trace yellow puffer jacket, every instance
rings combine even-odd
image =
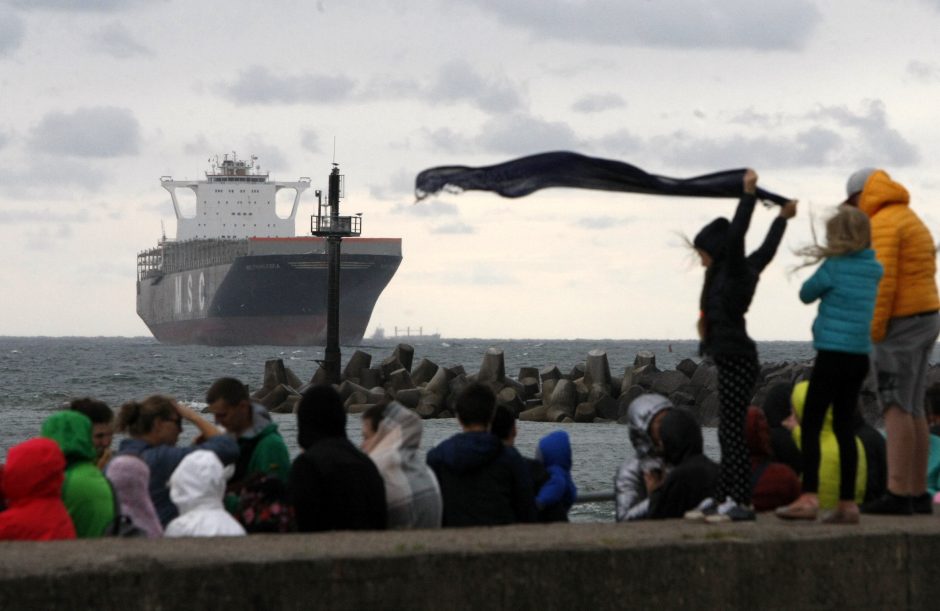
[[[871,219],[872,247],[884,269],[884,274],[880,282],[872,324],[872,340],[878,342],[885,338],[888,322],[891,318],[908,316],[940,309],[940,299],[935,278],[936,272],[936,254],[933,239],[928,229],[910,208],[908,191],[882,170],[877,170],[868,177],[857,205]]]
[[[827,411],[820,434],[820,464],[818,478],[818,497],[821,509],[829,509],[836,507],[839,497],[841,477],[839,445],[833,429],[833,413],[831,405]],[[865,496],[867,481],[867,456],[861,440],[856,435],[857,462],[855,488],[855,501],[860,504]],[[791,403],[798,421],[802,419],[809,382],[804,380],[794,386],[791,396]],[[802,436],[801,426],[797,426],[792,431],[794,441],[801,450]]]

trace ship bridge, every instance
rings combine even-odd
[[[177,240],[225,239],[235,240],[253,237],[295,237],[295,220],[301,194],[310,186],[310,179],[304,176],[293,182],[270,181],[268,173],[262,173],[256,163],[257,158],[253,156],[248,160],[240,160],[234,153],[215,160],[205,179],[196,181],[176,180],[169,176],[161,177],[161,186],[170,193],[177,222]],[[177,196],[177,189],[191,189],[196,197],[196,210],[194,216],[183,215]],[[276,210],[276,194],[283,189],[294,190],[294,195],[290,215],[279,217]]]

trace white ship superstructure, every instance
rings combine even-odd
[[[294,182],[268,181],[269,174],[260,172],[255,166],[255,156],[248,161],[240,160],[233,154],[231,158],[226,154],[221,162],[217,159],[203,181],[174,180],[170,177],[161,177],[161,185],[170,193],[177,222],[177,240],[214,239],[240,239],[256,237],[282,238],[295,236],[295,219],[301,195],[310,185],[310,179],[304,176]],[[177,198],[176,189],[192,189],[196,197],[196,207],[194,216],[184,216]],[[295,191],[289,216],[283,217],[278,216],[276,206],[277,193],[285,188]]]

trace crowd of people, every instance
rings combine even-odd
[[[572,456],[567,432],[557,430],[542,439],[536,457],[525,459],[513,446],[516,428],[514,413],[500,405],[489,385],[470,384],[455,401],[461,431],[423,456],[420,450],[422,422],[415,412],[391,400],[362,413],[362,443],[358,446],[347,437],[347,414],[337,389],[330,385],[313,386],[304,392],[296,409],[297,435],[301,453],[291,461],[286,444],[267,410],[252,400],[246,386],[234,378],[221,378],[211,385],[205,399],[215,424],[169,397],[157,395],[122,405],[116,416],[106,404],[89,398],[75,400],[43,422],[39,436],[12,447],[0,472],[0,539],[41,540],[104,537],[187,537],[232,536],[261,533],[424,528],[564,521],[578,494],[571,477]],[[190,446],[177,446],[184,420],[192,424],[199,433]],[[110,444],[114,429],[125,434],[112,456]]]
[[[816,520],[837,524],[857,524],[860,513],[908,515],[931,513],[935,495],[940,501],[940,387],[925,388],[927,362],[940,331],[934,244],[927,228],[910,208],[907,191],[881,170],[864,169],[849,177],[846,200],[827,221],[825,241],[801,249],[807,265],[820,265],[798,292],[803,303],[820,302],[812,334],[817,357],[809,380],[774,385],[758,407],[751,404],[758,370],[757,347],[746,331],[745,317],[763,271],[772,260],[798,202],[784,204],[759,249],[746,256],[743,244],[756,203],[757,175],[749,169],[744,176],[743,193],[732,220],[718,218],[700,230],[693,243],[706,269],[698,325],[703,355],[713,359],[718,371],[720,464],[704,455],[701,427],[693,414],[657,394],[643,394],[631,402],[626,419],[633,456],[620,467],[614,481],[617,521],[677,518],[715,522],[754,520],[756,512],[774,510],[784,520]],[[303,392],[295,412],[301,453],[292,460],[276,423],[239,380],[221,377],[207,390],[206,403],[215,423],[169,397],[157,395],[122,405],[116,415],[101,401],[80,398],[43,421],[39,436],[10,448],[0,472],[0,539],[40,540],[118,536],[156,537],[231,536],[260,533],[453,527],[564,521],[579,496],[571,475],[573,456],[567,432],[559,429],[540,439],[535,457],[525,458],[515,449],[516,418],[485,383],[471,383],[456,397],[455,410],[461,431],[421,455],[422,421],[413,411],[390,399],[362,413],[362,443],[357,446],[347,435],[347,412],[335,387],[316,385]],[[860,388],[872,368],[885,418],[886,437],[864,421],[857,407]],[[191,446],[177,446],[184,420],[199,432]],[[125,435],[112,452],[114,431]]]

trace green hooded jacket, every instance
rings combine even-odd
[[[92,442],[92,424],[88,417],[76,411],[61,411],[44,420],[41,430],[41,435],[56,442],[66,457],[67,464],[62,491],[62,499],[73,522],[77,536],[83,538],[104,536],[114,519],[115,502],[111,486],[95,463],[96,454]]]

